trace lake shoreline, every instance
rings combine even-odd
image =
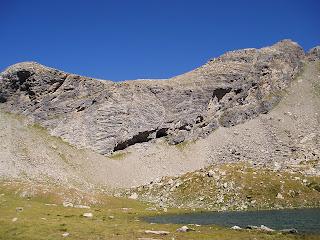
[[[294,209],[267,210],[253,211],[236,211],[214,212],[211,211],[174,214],[163,214],[156,216],[143,217],[143,220],[148,222],[164,224],[187,224],[210,225],[215,225],[229,228],[233,226],[238,226],[242,229],[246,228],[249,226],[266,226],[277,231],[284,229],[297,229],[298,232],[305,233],[311,233],[320,234],[320,208],[307,208],[299,209]]]

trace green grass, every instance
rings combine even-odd
[[[11,121],[11,119],[15,120],[22,121],[26,118],[20,114],[12,113],[7,111],[1,110],[0,109],[0,114],[5,117],[10,119]]]
[[[64,145],[73,149],[76,149],[77,151],[81,151],[81,149],[78,149],[74,146],[68,142],[62,139],[61,137],[50,135],[47,129],[39,124],[35,123],[36,124],[29,124],[27,127],[27,129],[39,136],[48,141],[52,143],[54,143]]]
[[[63,160],[65,163],[69,163],[68,159],[64,153],[58,152],[58,155],[62,161]]]
[[[98,203],[91,205],[91,209],[66,208],[62,206],[62,193],[68,193],[69,190],[64,190],[60,188],[50,191],[39,191],[30,195],[23,197],[19,195],[23,190],[23,183],[14,184],[0,183],[0,240],[14,239],[29,240],[40,240],[63,239],[62,234],[67,231],[70,235],[64,239],[88,240],[99,239],[136,239],[140,238],[171,239],[244,239],[289,239],[317,239],[317,236],[285,235],[278,233],[264,233],[256,231],[248,230],[239,231],[231,230],[216,226],[206,226],[194,227],[196,232],[181,233],[177,233],[176,229],[182,225],[166,224],[150,224],[140,219],[144,216],[148,216],[163,213],[145,210],[151,205],[137,201],[120,198],[109,197],[101,195],[97,195]],[[154,236],[144,233],[145,230],[163,230],[171,232],[166,236]],[[82,217],[83,212],[90,212],[94,214],[92,219]],[[182,210],[173,209],[169,209],[168,213],[176,213]],[[17,207],[23,207],[23,211],[19,212],[15,211]],[[56,206],[50,205],[48,206],[44,204],[57,204]],[[17,221],[13,222],[12,218],[17,218]],[[127,207],[130,210],[122,210]],[[109,216],[115,216],[111,220]]]
[[[107,157],[114,160],[122,160],[130,153],[124,152],[115,152],[113,153],[109,156]]]
[[[193,141],[184,141],[180,143],[175,145],[174,146],[178,149],[182,151],[195,142]]]

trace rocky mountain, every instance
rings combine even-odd
[[[70,143],[78,147],[89,148],[101,154],[106,154],[127,148],[128,146],[167,136],[169,143],[177,144],[187,140],[195,140],[209,134],[220,126],[229,127],[242,123],[263,113],[267,113],[281,98],[280,92],[288,87],[294,77],[301,69],[301,61],[304,57],[304,53],[300,46],[290,40],[284,40],[270,47],[259,49],[248,49],[229,52],[188,73],[166,80],[125,81],[118,83],[107,81],[101,81],[94,79],[66,73],[31,62],[21,63],[11,66],[1,73],[0,80],[0,94],[1,107],[8,111],[25,115],[50,130],[51,134],[61,137]]]
[[[245,161],[257,165],[265,165],[281,168],[304,161],[319,159],[319,96],[319,47],[313,48],[307,55],[298,44],[289,40],[284,40],[269,47],[258,49],[247,49],[229,52],[190,72],[165,80],[140,80],[117,82],[99,80],[67,73],[32,62],[19,63],[9,67],[0,74],[0,126],[1,130],[0,159],[0,173],[2,177],[49,179],[64,184],[76,184],[80,186],[105,186],[128,187],[146,184],[166,176],[174,176],[219,163]],[[316,163],[308,174],[317,174]]]

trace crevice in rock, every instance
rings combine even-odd
[[[244,102],[246,98],[246,96],[242,97],[238,99],[237,98],[237,102],[241,105],[244,105]]]
[[[161,129],[157,129],[148,131],[141,132],[131,138],[119,143],[114,147],[113,152],[121,150],[123,150],[128,147],[135,144],[140,143],[147,142],[153,139],[158,138],[164,137],[168,135],[168,132],[167,132],[169,128],[159,128]],[[154,134],[155,132],[155,136]]]
[[[17,74],[17,76],[19,80],[20,85],[26,82],[26,81],[31,75],[32,74],[28,71],[22,70],[23,71],[18,71]]]
[[[35,92],[28,88],[27,90],[26,90],[30,100],[35,100],[36,99],[36,95]]]
[[[52,87],[51,91],[48,92],[54,93],[62,86],[63,82],[62,80],[61,82],[57,82],[53,88]]]
[[[115,146],[113,151],[123,150],[124,149],[128,147],[137,143],[141,143],[150,141],[152,138],[153,137],[149,136],[157,130],[153,130],[149,131],[139,132],[139,133],[135,135],[131,138],[119,143]]]
[[[66,79],[69,75],[70,74],[65,74],[65,75],[61,77],[57,80],[58,79],[53,79],[52,83],[50,83],[52,86],[50,90],[49,89],[49,93],[54,93],[62,86]]]
[[[243,90],[242,88],[238,88],[240,89],[235,89],[234,91],[236,95],[241,93]]]
[[[164,137],[168,135],[167,130],[168,132],[168,128],[163,128],[159,129],[156,133],[156,138],[159,138]]]
[[[177,129],[182,130],[190,131],[192,127],[192,124],[184,124]]]
[[[66,88],[65,86],[63,90],[66,91],[71,91],[75,89],[73,86],[66,86]]]
[[[218,97],[217,98],[219,102],[225,95],[231,91],[231,88],[218,88],[214,90],[212,96],[212,98]]]
[[[204,118],[203,116],[199,115],[196,119],[196,124],[198,124],[202,122],[203,122]]]
[[[77,108],[76,106],[76,111],[78,112],[82,111],[91,106],[97,102],[94,98],[90,103],[88,102],[83,103],[83,104],[78,106]]]
[[[270,67],[268,66],[263,66],[261,69],[260,75],[263,76],[265,76],[271,74]]]
[[[85,108],[84,106],[78,106],[76,109],[77,112],[83,111]]]
[[[7,99],[5,96],[1,95],[0,96],[0,103],[4,103],[8,100]]]
[[[26,92],[27,96],[28,94],[29,99],[34,100],[36,98],[36,94],[35,93],[31,88],[30,83],[27,81],[32,75],[33,74],[28,71],[22,70],[24,71],[18,71],[17,74],[19,85],[19,89],[22,91]]]
[[[197,127],[201,128],[206,127],[209,123],[208,122],[204,122]]]

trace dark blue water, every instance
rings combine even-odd
[[[208,212],[194,213],[171,215],[148,217],[145,218],[146,221],[156,223],[190,224],[211,225],[218,225],[228,227],[236,225],[244,228],[248,225],[255,225],[257,226],[264,225],[273,229],[278,230],[292,228],[296,229],[302,233],[320,233],[320,208],[316,208],[314,209],[301,209],[279,210],[257,211],[235,212]]]

